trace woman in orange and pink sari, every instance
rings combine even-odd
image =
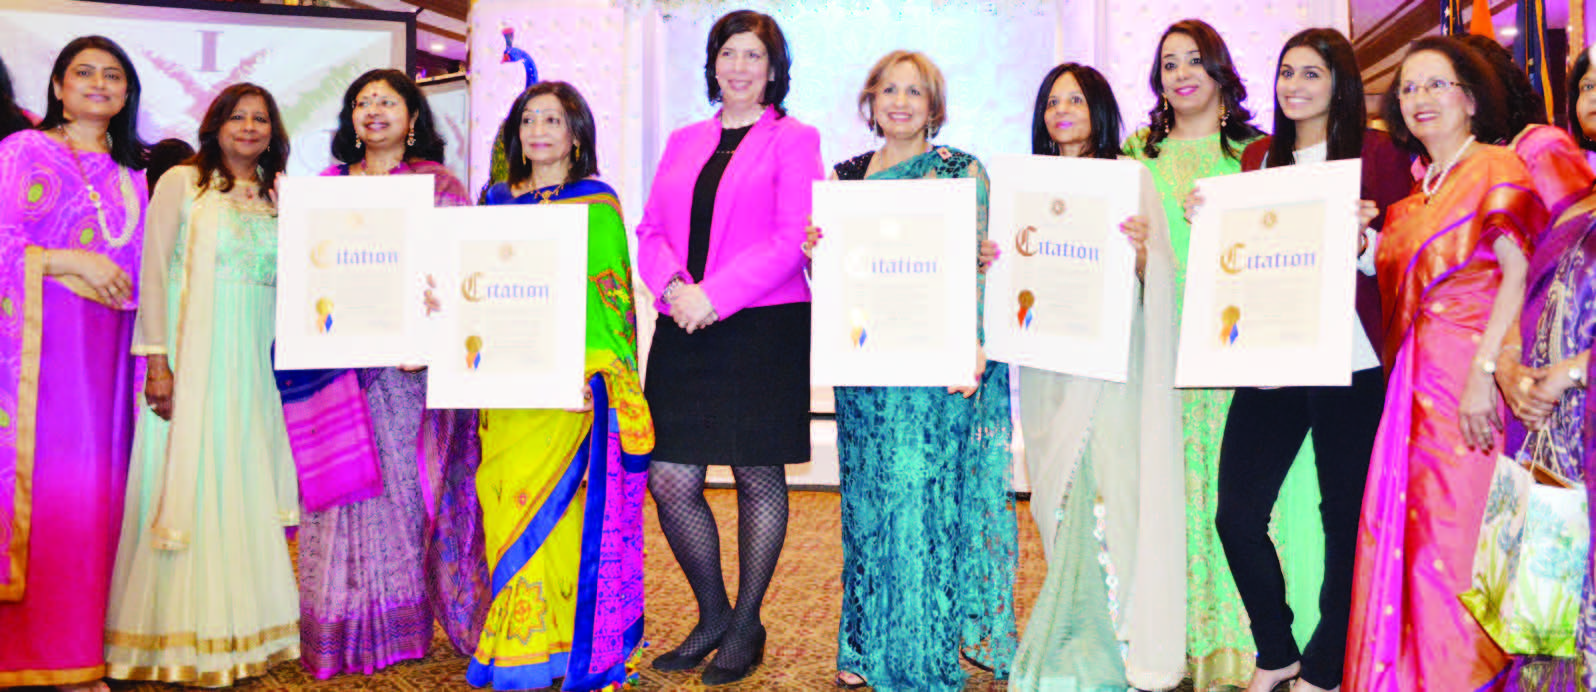
[[[1386,97],[1385,115],[1396,141],[1422,155],[1429,165],[1419,191],[1390,207],[1376,258],[1386,334],[1382,357],[1389,379],[1384,415],[1377,435],[1360,523],[1345,680],[1346,689],[1365,691],[1443,690],[1461,692],[1496,688],[1510,660],[1460,604],[1457,595],[1468,589],[1479,524],[1496,459],[1501,450],[1505,410],[1492,373],[1505,336],[1516,322],[1524,291],[1529,245],[1548,218],[1527,170],[1511,149],[1482,143],[1504,138],[1502,87],[1487,63],[1453,38],[1429,37],[1412,44]]]

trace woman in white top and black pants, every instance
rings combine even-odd
[[[1379,291],[1374,276],[1374,232],[1366,229],[1361,243],[1351,387],[1238,388],[1230,407],[1220,455],[1216,525],[1235,582],[1250,619],[1258,655],[1249,691],[1272,690],[1279,682],[1301,678],[1293,691],[1331,690],[1341,683],[1360,511],[1373,445],[1383,408],[1385,385],[1378,350],[1381,328]],[[1275,138],[1256,141],[1242,154],[1243,170],[1362,157],[1363,218],[1376,229],[1386,206],[1408,195],[1413,185],[1409,160],[1384,133],[1366,129],[1362,84],[1349,42],[1333,29],[1309,29],[1289,39],[1281,53],[1276,86]],[[1268,533],[1270,514],[1284,480],[1310,428],[1317,468],[1326,554],[1320,598],[1320,621],[1305,650],[1297,650],[1281,567]]]

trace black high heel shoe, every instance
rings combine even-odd
[[[716,662],[712,661],[702,675],[702,683],[706,686],[716,686],[734,683],[749,677],[762,662],[765,648],[767,634],[765,628],[761,626],[754,640],[755,653],[748,663],[737,668],[729,668],[721,666]]]
[[[700,666],[705,658],[718,649],[725,636],[725,632],[730,630],[729,626],[721,635],[708,643],[707,647],[700,651],[686,651],[687,645],[686,641],[676,648],[658,657],[651,662],[653,669],[664,672],[673,672],[691,670]],[[697,628],[687,636],[689,642]]]

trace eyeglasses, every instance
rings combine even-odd
[[[1463,86],[1460,82],[1444,80],[1439,78],[1435,78],[1421,83],[1410,82],[1402,84],[1398,92],[1398,98],[1403,99],[1411,99],[1418,95],[1421,91],[1432,96],[1436,96],[1444,94],[1451,89]]]

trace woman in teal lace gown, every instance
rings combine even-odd
[[[1207,23],[1190,18],[1169,26],[1160,40],[1148,81],[1159,102],[1150,114],[1151,125],[1130,136],[1125,153],[1144,162],[1151,171],[1166,213],[1175,259],[1177,332],[1187,273],[1187,250],[1191,229],[1181,206],[1201,178],[1239,173],[1242,149],[1260,136],[1243,104],[1247,96],[1223,38]],[[1223,686],[1245,686],[1253,674],[1255,651],[1244,608],[1230,574],[1215,527],[1219,451],[1233,389],[1187,389],[1182,391],[1187,503],[1187,653],[1196,690],[1201,692]],[[1290,608],[1298,618],[1294,634],[1302,644],[1319,618],[1317,599],[1323,572],[1323,534],[1318,515],[1319,497],[1311,450],[1304,446],[1282,488],[1271,531],[1281,555]]]
[[[963,689],[960,654],[1004,679],[1016,646],[1012,588],[1018,531],[1009,500],[1010,437],[1008,370],[1005,364],[986,361],[981,355],[970,387],[946,389],[923,387],[840,387],[835,390],[842,499],[843,601],[839,631],[838,686],[870,686],[879,692]],[[945,86],[939,71],[923,54],[895,50],[875,65],[860,96],[860,106],[875,133],[887,138],[883,147],[836,165],[832,176],[845,180],[973,178],[977,181],[979,216],[974,243],[986,237],[987,179],[981,164],[968,153],[928,143],[944,120]]]

